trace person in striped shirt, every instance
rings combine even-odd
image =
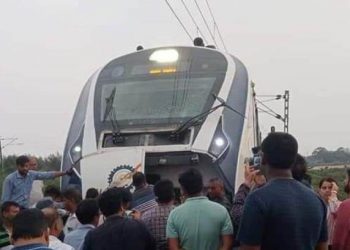
[[[20,210],[20,206],[18,203],[11,201],[6,201],[8,202],[4,202],[1,206],[1,214],[0,235],[0,250],[4,250],[11,249],[12,247],[10,240],[10,236],[12,229],[12,222],[14,217],[18,214]]]
[[[147,211],[157,206],[153,189],[153,185],[149,185],[146,181],[145,175],[141,172],[138,172],[133,175],[133,184],[135,188],[135,190],[132,196],[132,198],[131,209],[134,210],[138,211],[142,214]]]
[[[150,232],[155,239],[156,240],[157,250],[167,250],[168,248],[167,240],[166,235],[166,230],[167,220],[171,211],[176,207],[173,205],[175,196],[173,183],[169,180],[160,180],[155,184],[154,189],[155,196],[157,197],[157,206],[149,210],[142,215],[141,220],[143,221]]]
[[[8,232],[7,231],[4,227],[2,223],[1,222],[0,229],[0,250],[10,249],[12,247],[11,244]]]

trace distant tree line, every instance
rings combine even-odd
[[[311,155],[306,157],[308,163],[310,167],[318,165],[331,165],[350,164],[350,150],[349,148],[339,147],[337,150],[333,151],[327,150],[326,148],[322,147],[317,147],[312,153]]]
[[[306,159],[310,167],[318,165],[327,165],[346,164],[350,164],[350,149],[348,148],[340,147],[334,151],[328,150],[324,147],[317,147],[310,156],[306,156]],[[44,171],[56,171],[60,170],[62,156],[58,153],[54,153],[56,154],[51,154],[46,157],[37,157],[39,168],[39,170]],[[9,156],[4,156],[3,161],[3,169],[1,169],[0,180],[1,181],[3,180],[2,176],[6,176],[10,173],[16,170],[16,166],[15,161],[18,155],[7,155]]]
[[[324,147],[317,147],[310,156],[306,156],[306,159],[310,167],[318,165],[327,165],[346,164],[350,164],[350,149],[348,148],[340,147],[334,151],[328,150]],[[44,171],[56,171],[60,170],[62,156],[58,153],[54,153],[56,154],[51,154],[46,157],[37,157],[39,168],[39,170]],[[9,156],[4,156],[3,161],[3,168],[1,170],[0,181],[2,176],[6,176],[10,173],[16,170],[16,166],[15,161],[18,155],[7,155]]]
[[[62,156],[58,153],[54,153],[56,154],[51,154],[46,157],[39,157],[33,156],[37,158],[39,169],[42,171],[58,171],[60,168],[61,162],[61,158]],[[9,156],[4,156],[3,161],[3,171],[9,173],[15,170],[16,170],[16,159],[19,155],[7,155]]]

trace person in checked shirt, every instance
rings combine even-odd
[[[175,207],[173,204],[175,195],[174,192],[174,188],[173,183],[169,180],[162,180],[157,182],[154,188],[154,193],[156,197],[157,206],[147,211],[143,214],[141,218],[155,239],[156,241],[157,250],[167,250],[168,248],[166,236],[166,226],[168,217],[170,213]]]

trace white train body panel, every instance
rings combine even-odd
[[[152,63],[148,65],[146,58],[151,58],[155,51],[169,50],[168,47],[137,52],[113,60],[94,74],[83,89],[72,122],[68,136],[62,162],[62,170],[72,166],[76,168],[80,176],[62,179],[62,187],[73,185],[81,187],[83,192],[92,187],[103,190],[112,185],[130,187],[132,174],[136,171],[144,171],[152,184],[162,177],[172,179],[177,187],[178,174],[191,166],[202,170],[205,181],[213,177],[219,177],[224,180],[226,188],[232,193],[243,181],[243,164],[246,157],[251,157],[251,148],[259,144],[259,133],[254,96],[245,67],[239,60],[229,55],[211,49],[194,47],[175,47],[170,49],[178,51],[180,63],[167,65]],[[220,98],[237,111],[237,114],[225,107],[220,107],[196,124],[185,129],[175,141],[169,139],[177,129],[193,116],[206,111],[220,104],[220,100],[215,100],[212,94]],[[106,120],[106,112],[109,100],[113,104]],[[151,106],[149,111],[146,106],[134,104],[143,101]],[[115,138],[123,138],[123,142],[115,142]],[[139,91],[140,95],[129,90],[129,85],[132,90]],[[159,106],[150,99],[159,100]],[[169,111],[169,117],[160,117]],[[195,94],[199,92],[204,93],[202,97]],[[144,119],[138,119],[137,115],[143,115]],[[169,100],[168,96],[173,98],[171,106]],[[159,86],[151,91],[152,85]]]

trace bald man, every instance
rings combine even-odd
[[[34,180],[32,185],[32,189],[29,198],[29,207],[31,207],[35,205],[36,203],[44,198],[43,191],[44,184],[42,180]],[[36,158],[31,156],[30,158],[29,165],[29,170],[38,171],[38,165],[37,160]]]
[[[49,248],[50,248],[54,250],[73,250],[75,249],[71,246],[62,242],[58,238],[63,229],[63,222],[56,209],[54,208],[43,208],[42,211],[48,224],[50,234],[49,237]]]
[[[221,179],[217,178],[213,178],[209,180],[208,187],[208,196],[211,201],[221,204],[223,206],[230,212],[232,205],[225,195],[225,192],[224,185]]]

